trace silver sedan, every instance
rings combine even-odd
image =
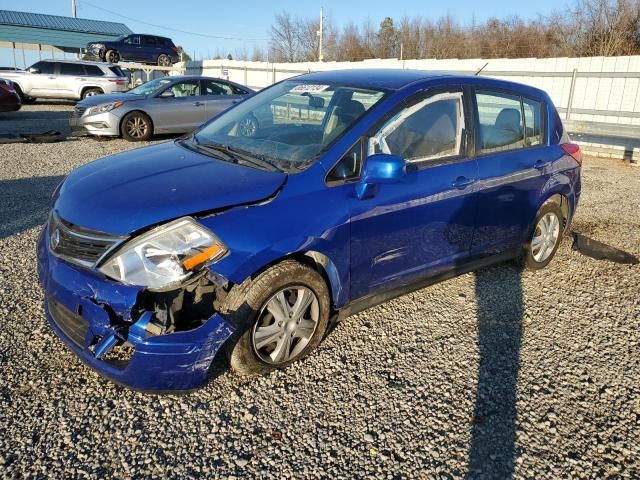
[[[199,76],[175,76],[153,80],[121,94],[99,95],[89,97],[77,103],[70,120],[71,127],[94,135],[107,136],[121,136],[130,141],[142,141],[157,133],[184,133],[194,130],[204,122],[254,93],[251,89],[226,80]]]

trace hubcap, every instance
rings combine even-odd
[[[302,286],[295,286],[282,289],[270,298],[263,307],[255,324],[252,331],[252,343],[254,351],[263,362],[271,364],[281,364],[294,359],[300,355],[314,335],[319,319],[319,304],[316,296],[309,288]]]
[[[127,132],[131,137],[136,138],[140,138],[144,137],[147,132],[148,127],[145,121],[140,117],[135,116],[129,119],[126,124],[126,128]]]
[[[251,137],[255,135],[256,131],[256,126],[254,121],[250,118],[246,118],[241,121],[240,126],[240,131],[241,135],[248,137]]]
[[[541,263],[548,259],[556,245],[559,238],[560,230],[560,223],[556,214],[550,212],[541,217],[536,226],[531,243],[531,249],[534,260]]]

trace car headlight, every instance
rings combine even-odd
[[[151,289],[164,290],[179,285],[204,265],[220,259],[227,253],[228,249],[214,234],[189,217],[185,217],[171,222],[141,235],[128,242],[102,265],[99,270],[108,277],[126,284],[146,287]]]
[[[112,110],[116,109],[123,105],[126,102],[120,101],[115,102],[94,106],[89,108],[86,115],[91,115],[95,114],[108,112]]]

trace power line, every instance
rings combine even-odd
[[[224,40],[249,41],[266,41],[270,39],[264,38],[238,37],[232,36],[226,36],[205,34],[196,32],[192,32],[174,28],[147,22],[121,14],[117,12],[95,5],[85,0],[82,0],[81,5],[87,5],[91,7],[111,14],[131,21],[151,26],[165,30],[169,30],[185,34],[207,38],[213,39]]]

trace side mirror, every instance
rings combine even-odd
[[[162,98],[171,98],[175,97],[175,95],[171,89],[168,89],[160,93],[159,97]]]
[[[34,74],[39,74],[41,73],[40,69],[33,67],[31,67],[28,69],[29,73]]]
[[[377,185],[382,184],[400,183],[406,175],[406,161],[402,158],[396,155],[386,154],[374,154],[367,158],[363,169],[360,182],[357,187],[357,195],[359,199],[365,199],[374,196],[377,190]]]

